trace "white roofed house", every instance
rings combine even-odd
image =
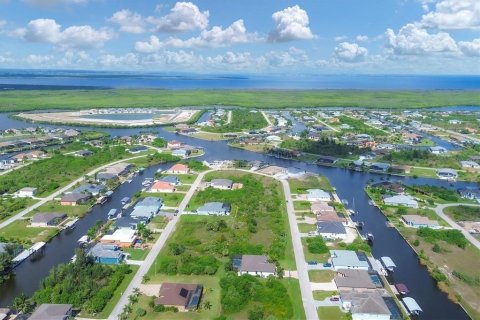
[[[432,154],[443,154],[448,152],[449,151],[445,148],[440,146],[432,146],[434,147],[430,147],[429,150]]]
[[[351,269],[370,270],[370,265],[366,260],[360,259],[355,251],[347,250],[330,250],[331,260],[332,265],[335,270],[344,269]]]
[[[209,202],[200,207],[196,210],[196,213],[200,215],[229,215],[231,210],[231,206],[229,203],[217,202]]]
[[[462,168],[471,169],[480,169],[480,164],[474,161],[460,161]]]
[[[210,186],[216,189],[227,190],[231,190],[233,185],[233,181],[228,179],[214,179],[210,182]]]
[[[20,197],[34,197],[37,190],[37,188],[30,187],[26,187],[17,191],[17,196]]]
[[[392,206],[403,206],[413,208],[418,208],[418,203],[413,197],[406,195],[397,195],[393,196],[390,196],[383,199],[385,204],[385,205]]]
[[[331,196],[330,193],[327,192],[320,189],[308,189],[307,192],[306,198],[307,200],[312,202],[315,201],[327,201],[327,202],[331,200]]]
[[[443,180],[456,180],[458,176],[458,174],[456,170],[448,168],[441,168],[436,171],[438,177]]]
[[[405,224],[411,227],[416,228],[425,228],[423,227],[435,229],[441,228],[437,220],[431,220],[427,217],[422,216],[418,215],[403,215],[402,218]]]

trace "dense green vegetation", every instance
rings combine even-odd
[[[196,172],[200,172],[208,169],[208,167],[204,165],[201,161],[195,160],[190,160],[186,161],[182,161],[181,163],[188,165],[189,169]]]
[[[269,124],[267,122],[261,113],[256,111],[254,112],[249,110],[243,109],[236,109],[232,111],[232,118],[230,124],[225,124],[221,126],[215,127],[204,127],[202,130],[210,132],[222,133],[231,132],[237,132],[245,130],[251,130],[260,129],[265,127]]]
[[[158,164],[162,164],[163,163],[179,161],[181,158],[177,156],[175,156],[169,153],[160,153],[156,152],[148,155],[147,156],[132,160],[131,160],[127,162],[135,164],[138,167],[146,167]]]
[[[12,272],[12,260],[14,257],[14,252],[21,246],[14,244],[10,244],[5,247],[5,251],[1,253],[0,254],[0,284],[9,278]],[[3,242],[1,238],[0,242]]]
[[[455,245],[463,249],[467,246],[468,242],[463,234],[458,230],[453,229],[443,230],[436,230],[429,228],[421,228],[417,230],[416,234],[424,239],[429,242],[433,243],[437,240],[445,241],[450,244]]]
[[[76,308],[80,308],[87,313],[96,313],[102,311],[111,298],[116,289],[121,283],[126,274],[131,272],[129,265],[121,265],[114,268],[100,264],[95,264],[92,259],[86,256],[83,250],[76,250],[77,258],[75,262],[67,264],[61,264],[51,270],[50,275],[45,278],[41,284],[41,288],[36,292],[32,298],[37,304],[46,303],[63,303],[72,304]]]
[[[434,199],[439,199],[450,202],[460,202],[463,200],[456,191],[452,190],[442,187],[431,185],[413,185],[411,186],[407,186],[407,189],[424,196]]]
[[[12,193],[24,187],[33,187],[37,188],[37,195],[42,196],[52,192],[64,184],[82,176],[88,170],[113,161],[121,159],[126,155],[125,148],[121,146],[114,147],[98,150],[94,155],[87,157],[76,157],[72,155],[55,154],[52,158],[37,161],[28,166],[22,168],[10,173],[0,176],[0,193]]]
[[[111,89],[107,90],[13,90],[2,92],[0,99],[0,112],[8,112],[22,110],[61,109],[80,109],[88,107],[156,107],[160,106],[171,107],[199,105],[228,105],[260,108],[315,107],[346,107],[387,108],[403,108],[472,105],[478,105],[478,91],[396,91],[322,90],[306,90],[302,91],[284,90],[175,90],[150,89]]]
[[[222,309],[225,314],[237,313],[253,302],[253,307],[249,310],[249,315],[248,319],[291,319],[293,316],[293,307],[286,288],[279,280],[272,278],[263,281],[251,275],[246,275],[238,276],[234,273],[229,273],[220,280]]]
[[[424,167],[435,168],[447,167],[455,169],[461,169],[459,164],[459,160],[455,157],[451,156],[436,155],[426,150],[420,150],[414,149],[412,150],[407,150],[397,151],[391,152],[381,157],[381,161],[388,162],[396,164],[411,165]]]
[[[455,206],[453,207],[448,207],[444,209],[444,212],[452,216],[457,221],[480,221],[480,207],[464,206]]]
[[[469,275],[465,273],[460,271],[454,270],[452,273],[454,276],[467,284],[475,287],[479,287],[480,285],[480,275]]]
[[[329,252],[329,249],[322,237],[308,237],[310,238],[306,238],[307,247],[310,253],[322,254],[325,253]]]
[[[345,157],[351,154],[359,154],[365,151],[358,148],[358,147],[336,142],[335,140],[327,138],[323,138],[318,141],[313,141],[306,139],[295,140],[293,139],[284,140],[281,144],[281,148],[289,149],[294,150],[315,154],[327,156]]]
[[[163,148],[167,146],[167,141],[165,139],[158,137],[160,138],[155,138],[152,143],[153,144],[151,145],[159,148]]]
[[[17,212],[18,212],[24,209],[29,205],[32,204],[32,200],[28,198],[14,198],[9,196],[5,196],[0,198],[0,221],[5,219]]]

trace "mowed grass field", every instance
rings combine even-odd
[[[478,91],[386,91],[338,90],[211,90],[174,90],[152,89],[106,89],[104,90],[19,90],[5,91],[0,94],[0,112],[22,111],[48,109],[69,109],[76,110],[86,108],[119,107],[164,107],[224,105],[259,108],[316,107],[346,107],[391,108],[434,107],[441,106],[470,105],[478,105]]]

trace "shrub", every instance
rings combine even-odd
[[[437,240],[445,241],[450,244],[455,245],[463,249],[467,246],[468,242],[463,234],[458,230],[451,229],[447,230],[436,230],[429,228],[421,228],[417,230],[417,235],[423,238],[427,241],[433,243]]]
[[[329,249],[326,244],[322,237],[312,237],[310,238],[306,238],[307,246],[308,249],[310,253],[322,254],[325,253],[329,252]]]
[[[136,311],[136,315],[140,317],[142,317],[146,315],[147,313],[145,309],[141,308],[137,308]]]

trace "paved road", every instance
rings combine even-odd
[[[15,215],[0,223],[0,229],[5,227],[17,220],[21,219],[24,216],[33,210],[41,206],[47,202],[52,200],[55,198],[84,180],[84,175],[77,179],[66,186],[62,188],[50,195],[42,199],[38,202]],[[97,168],[87,173],[87,175],[93,175],[98,172],[112,165],[123,162],[138,158],[145,157],[145,155],[141,155],[143,156],[138,156],[130,158],[120,160],[113,162],[107,164]]]
[[[307,320],[317,320],[318,316],[316,306],[314,301],[304,254],[302,244],[292,200],[290,188],[288,181],[283,179],[281,180],[286,200],[287,198],[287,210],[291,233],[294,253],[297,267],[297,271],[300,284],[302,298]]]
[[[319,119],[318,117],[314,116],[313,117],[314,119],[327,127],[331,130],[336,132],[340,132],[341,131],[337,129],[325,122]]]
[[[452,204],[443,204],[439,205],[433,209],[436,213],[439,216],[443,219],[452,227],[462,232],[469,242],[477,248],[480,249],[480,241],[473,237],[469,232],[464,229],[459,225],[456,222],[443,212],[444,209],[448,207],[457,206],[467,206],[480,207],[480,205],[474,204],[466,204],[454,203]]]
[[[128,298],[133,292],[134,288],[139,288],[144,276],[155,262],[156,258],[170,236],[175,229],[180,217],[183,213],[195,191],[197,189],[205,174],[206,174],[214,170],[209,170],[199,174],[184,198],[178,208],[179,212],[177,216],[174,216],[172,220],[167,225],[157,241],[154,245],[135,275],[129,285],[123,293],[117,304],[108,318],[110,320],[117,320],[122,312],[125,305],[129,304]]]
[[[268,124],[268,126],[272,126],[273,124],[266,113],[264,112],[266,111],[261,111],[261,113],[264,117]]]

